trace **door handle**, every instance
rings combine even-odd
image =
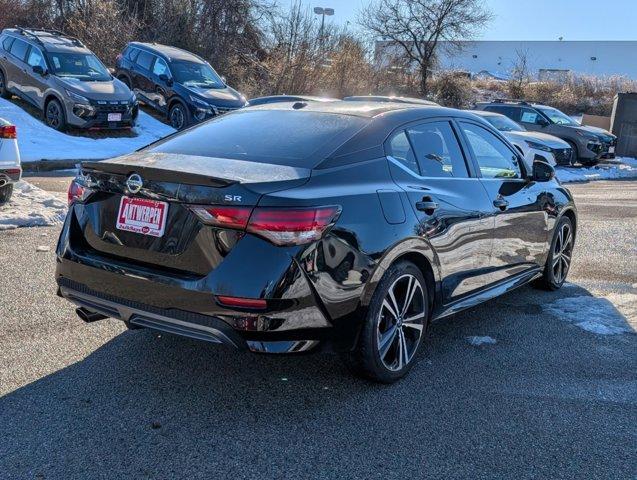
[[[423,199],[415,204],[417,210],[422,211],[431,216],[435,210],[439,208],[439,204],[430,197],[426,195]]]
[[[497,197],[493,202],[493,205],[503,211],[507,209],[509,202],[505,199],[501,197]]]

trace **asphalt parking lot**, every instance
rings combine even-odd
[[[0,233],[0,479],[183,478],[466,478],[637,479],[637,181],[617,181],[572,185],[580,212],[579,232],[568,286],[552,294],[525,287],[474,309],[434,323],[419,361],[406,379],[392,386],[376,385],[351,377],[337,357],[329,354],[277,357],[240,354],[231,350],[145,330],[127,331],[116,320],[83,325],[70,305],[55,296],[53,252],[59,228],[24,228]],[[31,179],[48,190],[66,189],[66,178]],[[471,344],[468,338],[488,336],[496,343]],[[49,246],[49,252],[36,252],[38,246]]]

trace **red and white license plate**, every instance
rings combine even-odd
[[[147,199],[126,197],[124,195],[121,199],[117,220],[116,229],[158,237],[162,236],[164,232],[169,203]]]
[[[112,122],[120,122],[122,119],[122,114],[120,113],[108,113],[107,117],[107,121]]]

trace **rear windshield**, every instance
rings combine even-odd
[[[191,129],[168,138],[150,146],[147,151],[244,160],[307,168],[311,168],[367,124],[369,119],[355,116],[326,113],[276,110],[255,110],[238,112],[222,116]]]

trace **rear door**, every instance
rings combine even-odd
[[[151,78],[151,72],[152,66],[156,57],[151,53],[141,49],[131,69],[133,88],[136,94],[140,95],[145,102],[155,106],[154,102],[152,101],[153,85]]]
[[[414,214],[418,221],[415,234],[426,238],[438,254],[441,271],[444,301],[447,305],[486,286],[490,261],[493,221],[491,202],[479,179],[475,175],[460,146],[456,129],[450,118],[443,118],[411,125],[394,132],[386,142],[386,150],[393,179],[407,194]]]
[[[26,69],[27,69],[26,56],[30,46],[24,41],[19,39],[15,39],[10,48],[9,60],[7,63],[7,86],[15,93],[21,96],[25,97]]]
[[[497,282],[528,269],[540,267],[545,252],[548,228],[548,217],[544,209],[548,202],[543,184],[532,181],[527,178],[524,163],[518,153],[498,134],[475,122],[462,120],[459,124],[467,145],[480,176],[480,181],[487,190],[491,204],[490,209],[495,218],[494,238],[491,259],[491,282]]]

